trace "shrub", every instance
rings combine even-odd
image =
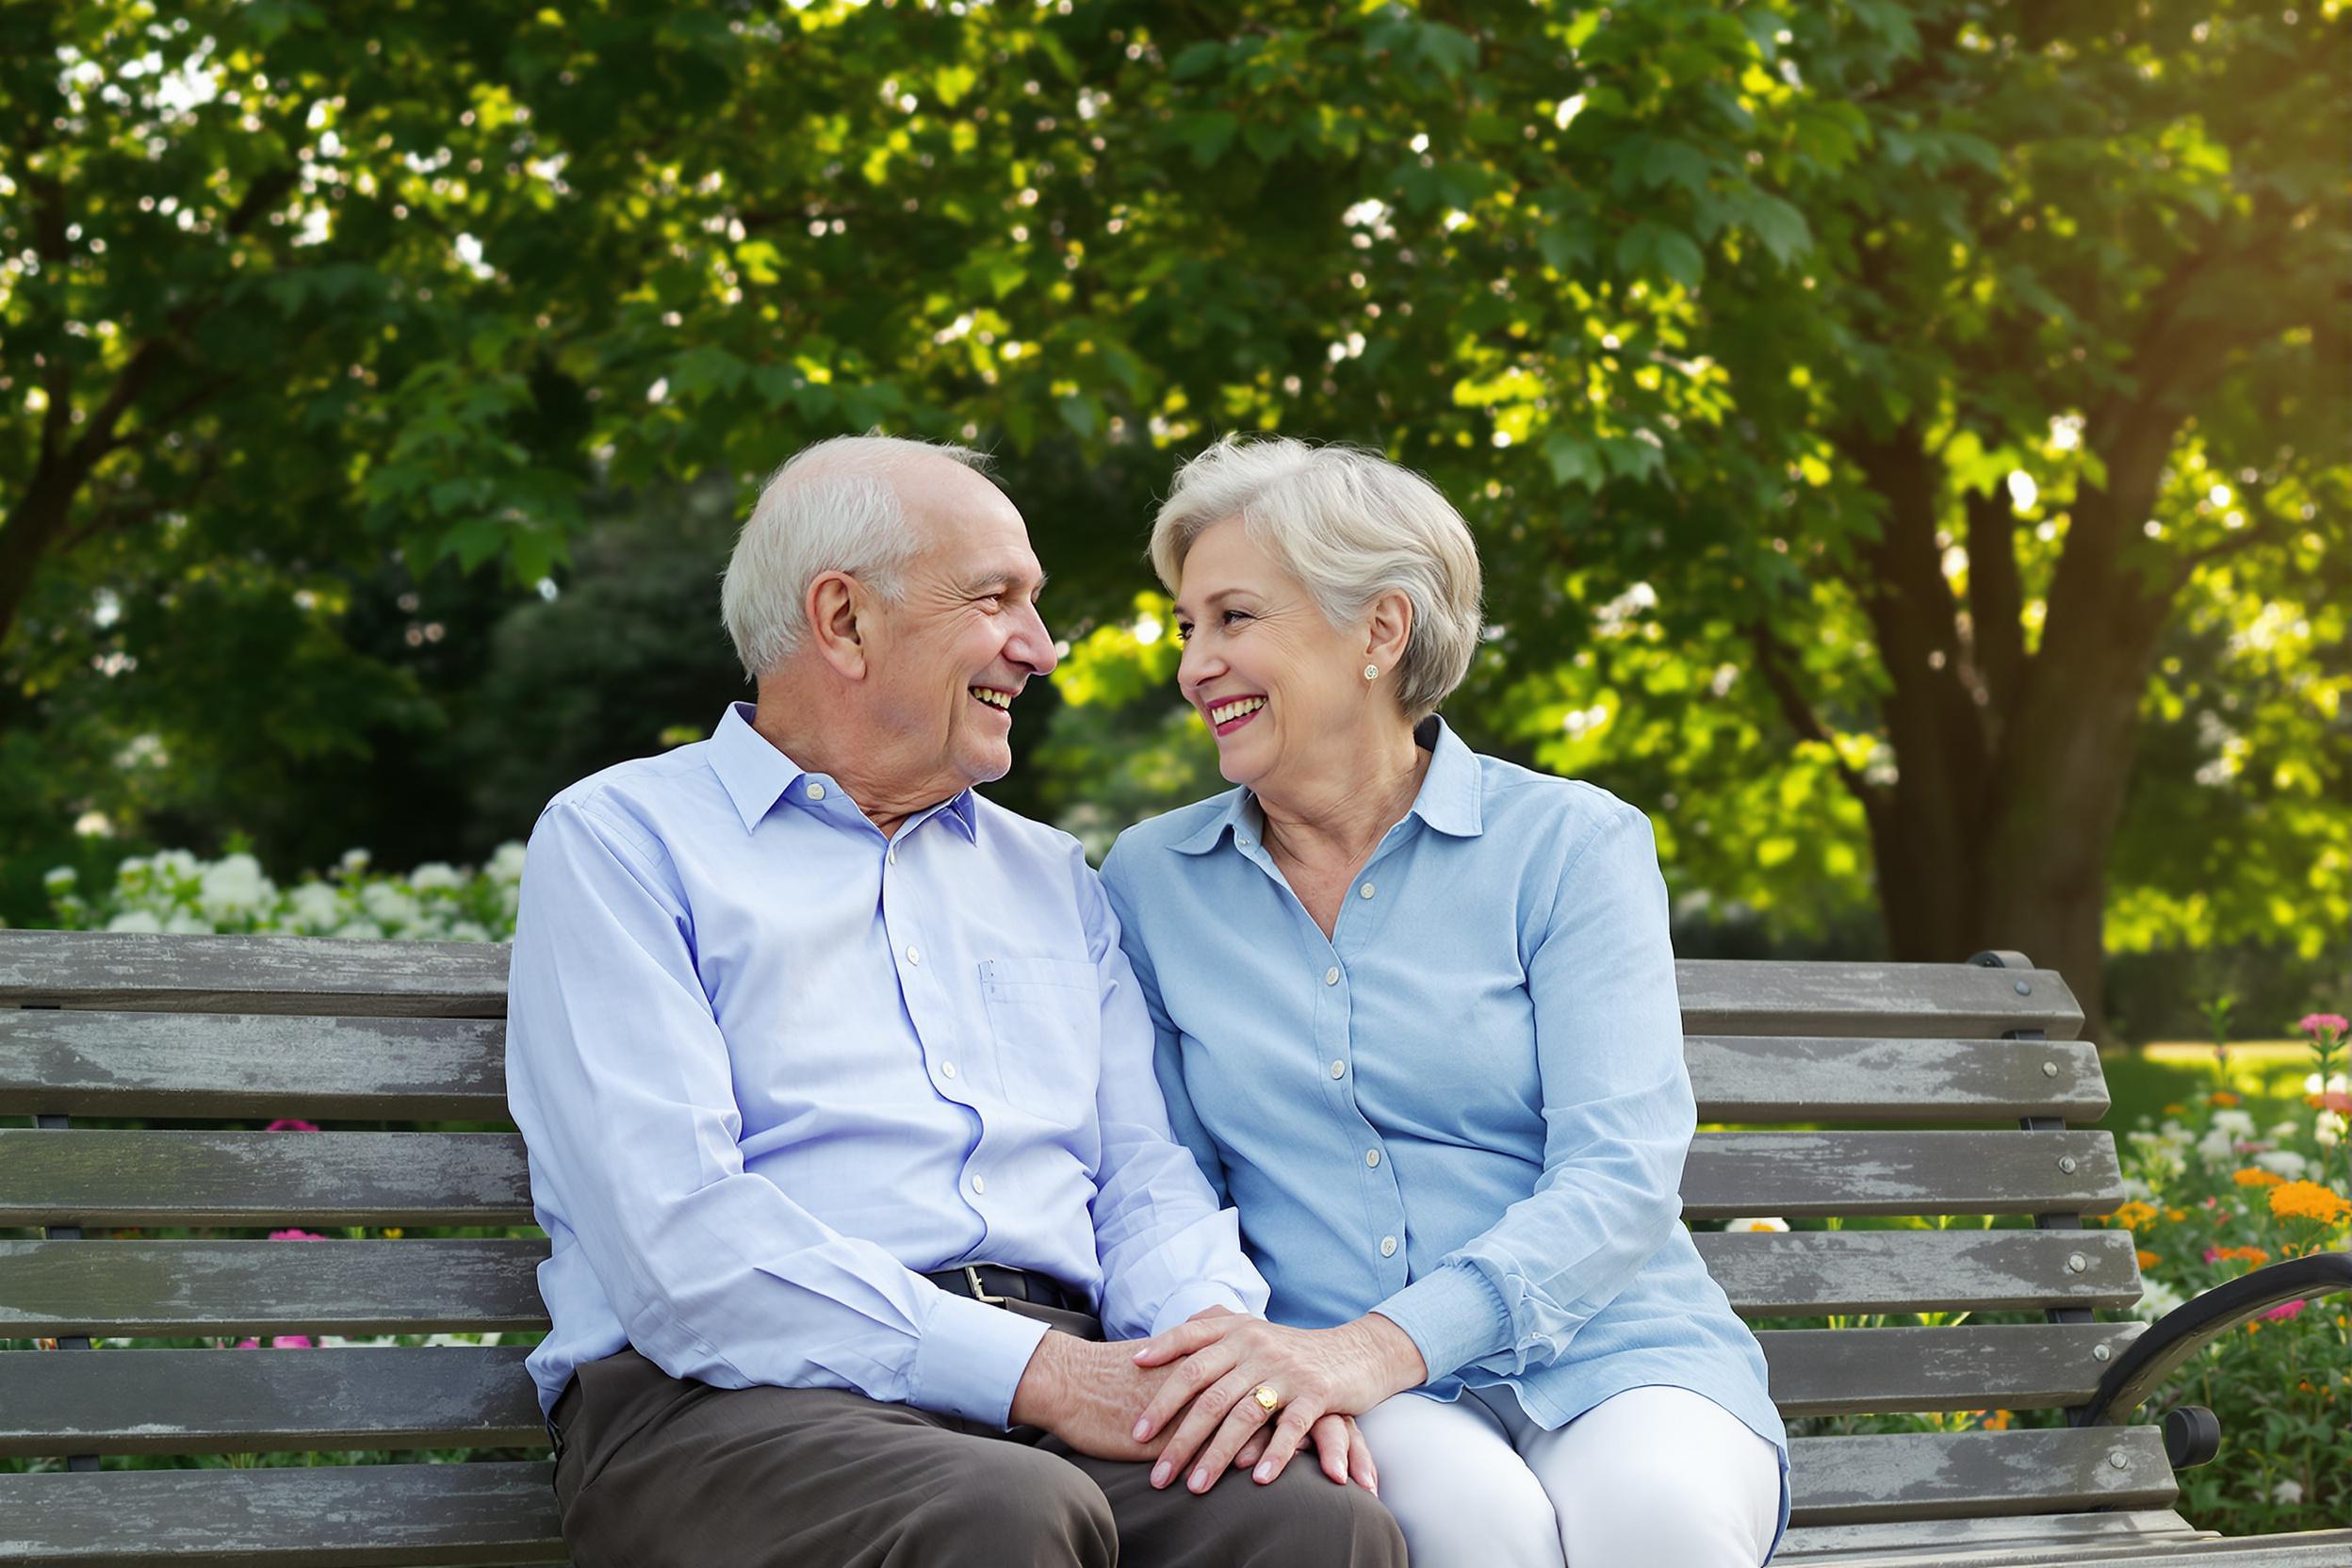
[[[331,871],[282,888],[269,877],[253,856],[236,846],[218,860],[204,860],[183,849],[122,860],[113,887],[85,895],[73,870],[61,867],[47,875],[56,925],[67,929],[144,932],[267,934],[364,939],[499,941],[513,937],[524,856],[522,843],[502,844],[480,870],[432,861],[402,874],[372,872],[367,850],[353,849]]]

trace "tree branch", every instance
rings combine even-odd
[[[1988,494],[1970,490],[1963,498],[1967,524],[1970,654],[1995,713],[2004,716],[2016,698],[2026,657],[2021,619],[2022,594],[2014,539],[2014,523],[2006,499],[1998,489]]]
[[[1837,747],[1835,736],[1805,697],[1787,664],[1782,647],[1768,628],[1760,620],[1750,623],[1743,631],[1757,653],[1757,670],[1789,725],[1802,741],[1816,742],[1827,748],[1839,779],[1870,814],[1883,806],[1879,792],[1843,759]]]

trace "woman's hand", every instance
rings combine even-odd
[[[1387,1318],[1372,1313],[1351,1324],[1330,1330],[1296,1330],[1237,1315],[1198,1317],[1146,1342],[1133,1353],[1138,1366],[1174,1365],[1132,1431],[1136,1442],[1148,1441],[1181,1412],[1184,1415],[1163,1446],[1151,1481],[1163,1488],[1190,1463],[1188,1486],[1195,1493],[1205,1492],[1254,1437],[1264,1434],[1266,1445],[1251,1474],[1261,1485],[1276,1478],[1312,1431],[1327,1474],[1372,1486],[1370,1460],[1351,1419],[1327,1429],[1327,1417],[1350,1417],[1427,1379],[1426,1368],[1411,1338]],[[1259,1387],[1272,1388],[1281,1402],[1278,1415],[1266,1412],[1254,1396]]]

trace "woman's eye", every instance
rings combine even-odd
[[[1248,612],[1235,610],[1228,610],[1223,612],[1225,623],[1230,624],[1239,620],[1246,620],[1250,618]]]
[[[1191,623],[1185,622],[1178,622],[1175,629],[1175,635],[1180,644],[1188,642],[1193,629]]]

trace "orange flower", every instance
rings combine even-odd
[[[2246,1187],[2262,1186],[2278,1186],[2285,1179],[2273,1172],[2256,1168],[2245,1168],[2234,1172],[2232,1178],[2236,1184]]]
[[[2136,1255],[2139,1266],[2144,1271],[2153,1269],[2161,1261],[2160,1255],[2150,1250],[2142,1249],[2137,1251]]]
[[[2168,1207],[2164,1210],[2164,1217],[2170,1222],[2180,1222],[2187,1218],[2187,1212],[2182,1209]]]
[[[2002,1410],[1991,1413],[1980,1422],[1980,1429],[1990,1430],[2007,1430],[2013,1422],[2013,1414],[2010,1411]]]
[[[2176,1102],[2165,1104],[2163,1108],[2164,1114],[2170,1116],[2179,1116],[2186,1113],[2186,1106],[2180,1103]]]
[[[2112,1217],[2114,1223],[2128,1229],[2135,1229],[2154,1221],[2159,1212],[2155,1205],[2147,1201],[2134,1200],[2123,1203]]]
[[[2306,1218],[2332,1226],[2352,1216],[2352,1203],[2329,1188],[2310,1181],[2296,1181],[2277,1185],[2271,1193],[2269,1200],[2272,1213],[2280,1218]]]
[[[2219,1262],[2243,1262],[2254,1266],[2265,1266],[2270,1260],[2270,1253],[2260,1248],[2247,1246],[2209,1250],[2204,1256],[2208,1264]]]
[[[2239,1105],[2241,1101],[2237,1094],[2227,1090],[2216,1090],[2210,1097],[2210,1102],[2215,1106],[2231,1107]]]

